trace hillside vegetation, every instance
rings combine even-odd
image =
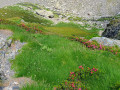
[[[88,40],[92,38],[93,37],[99,36],[98,33],[101,30],[97,28],[93,28],[90,30],[85,29],[90,25],[81,26],[83,25],[77,24],[72,23],[74,22],[68,23],[61,22],[53,26],[53,22],[44,18],[35,16],[34,13],[24,10],[21,8],[17,6],[10,6],[7,8],[0,8],[0,29],[7,29],[12,30],[14,34],[11,38],[14,40],[19,40],[22,42],[27,42],[27,43],[22,49],[20,54],[16,56],[15,60],[11,60],[12,65],[12,69],[14,69],[16,73],[16,77],[20,77],[24,76],[26,77],[30,77],[38,84],[27,85],[21,88],[21,90],[75,90],[119,90],[120,88],[120,53],[116,54],[114,54],[111,52],[103,50],[94,49],[90,49],[85,46],[85,45],[78,42],[70,39],[73,36],[81,37]],[[65,82],[69,83],[72,82],[79,82],[79,80],[70,80],[69,76],[70,74],[74,74],[70,72],[78,73],[79,71],[80,70],[79,74],[75,74],[76,77],[79,77],[81,84],[78,83],[78,86],[74,87],[73,88],[73,83],[72,85],[67,87],[67,86]],[[91,71],[90,72],[84,67],[88,67],[92,69],[91,70],[97,70],[93,72]],[[83,68],[81,70],[81,64]],[[81,74],[80,78],[79,76]],[[69,81],[64,81],[67,80]],[[66,86],[67,88],[65,89]]]

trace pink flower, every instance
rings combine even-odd
[[[67,82],[64,83],[67,84]]]
[[[114,53],[117,54],[117,53],[118,52]]]
[[[91,43],[91,41],[88,41],[88,43]]]
[[[74,84],[75,83],[72,83],[72,87],[75,87]]]
[[[94,50],[96,47],[94,44],[93,46]]]
[[[80,90],[81,90],[81,88],[77,89]]]
[[[26,24],[22,24],[22,27],[26,26],[24,25]]]
[[[94,45],[89,46],[92,47]]]
[[[74,72],[70,72],[71,75],[75,73]]]
[[[91,46],[86,46],[89,48]]]
[[[82,43],[85,44],[85,42]]]
[[[72,87],[75,87],[73,84]]]
[[[93,73],[92,71],[91,74]]]
[[[82,68],[82,64],[81,66],[78,67],[81,68]]]
[[[100,51],[102,49],[102,45],[100,43]]]
[[[95,72],[99,70],[98,69],[94,69]]]
[[[76,38],[77,41],[79,38]]]

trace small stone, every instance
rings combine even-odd
[[[12,39],[9,39],[7,42],[7,46],[10,47],[12,42]]]
[[[9,87],[4,87],[3,90],[13,90],[12,87],[11,87],[7,86]]]
[[[13,84],[18,85],[19,83],[18,82],[14,82]]]
[[[19,90],[21,89],[17,86],[13,86],[13,90]]]
[[[3,90],[4,87],[0,87],[0,90]]]

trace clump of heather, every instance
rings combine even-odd
[[[40,29],[33,26],[34,27],[29,27],[23,23],[22,23],[17,26],[19,26],[23,28],[27,31],[34,33],[42,33],[42,29],[41,31]]]
[[[98,78],[100,75],[100,71],[96,68],[91,68],[87,67],[79,66],[79,70],[78,68],[75,72],[70,72],[70,74],[67,80],[66,80],[56,87],[55,90],[89,90],[90,89],[86,82],[84,81],[88,81],[86,80],[93,78]]]
[[[23,28],[27,31],[34,33],[42,33],[42,29],[41,31],[40,29],[33,26],[31,27],[28,26],[23,23],[18,24],[14,22],[8,20],[2,19],[0,19],[0,24],[4,24],[15,25]]]
[[[90,41],[86,39],[77,37],[72,36],[74,37],[69,38],[72,40],[77,41],[81,43],[87,47],[88,48],[95,50],[95,49],[100,50],[108,51],[111,52],[116,55],[120,54],[120,48],[116,47],[105,46],[101,44],[98,44],[98,43],[94,41]]]

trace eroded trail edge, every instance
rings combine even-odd
[[[11,70],[11,65],[10,60],[16,59],[15,58],[15,56],[20,52],[18,52],[22,47],[22,46],[26,44],[25,42],[21,43],[20,41],[16,41],[13,43],[12,44],[12,39],[7,39],[11,36],[12,36],[13,33],[9,30],[0,30],[0,78],[1,82],[0,87],[1,85],[0,90],[1,90],[2,87],[2,90],[12,90],[16,89],[14,90],[20,90],[18,89],[28,83],[32,83],[32,80],[28,78],[24,77],[16,78],[14,78],[15,72],[14,70]]]

